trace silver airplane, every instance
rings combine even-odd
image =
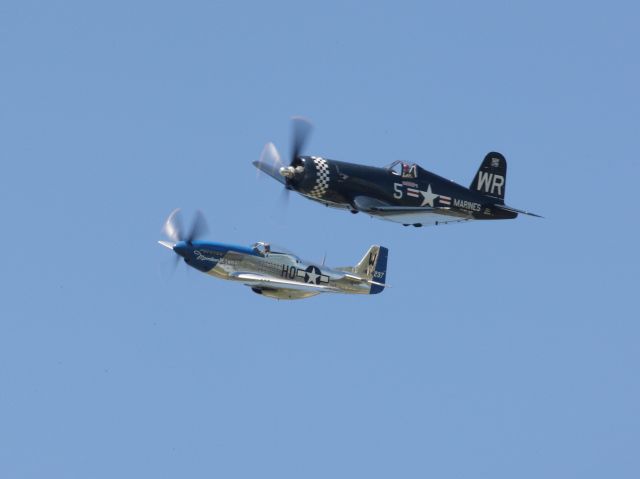
[[[377,245],[371,246],[362,259],[353,267],[330,268],[303,260],[292,253],[264,242],[258,242],[250,247],[199,240],[206,231],[206,224],[201,213],[198,213],[188,234],[184,235],[180,218],[180,209],[173,211],[166,221],[163,230],[171,241],[159,241],[160,244],[172,250],[177,254],[176,260],[182,257],[186,264],[200,271],[222,279],[236,281],[249,287],[254,292],[270,298],[283,299],[303,299],[323,293],[367,294],[378,294],[385,289],[388,249]]]

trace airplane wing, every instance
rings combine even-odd
[[[420,212],[438,214],[445,214],[454,215],[458,216],[458,213],[454,212],[448,207],[427,207],[429,206],[422,207],[418,206],[414,207],[408,206],[376,206],[378,207],[373,207],[369,210],[385,213],[402,214],[410,214],[416,212]]]
[[[283,289],[318,292],[340,292],[340,290],[333,287],[308,283],[303,283],[295,281],[246,272],[238,272],[230,274],[230,279],[241,281],[246,285],[252,287],[262,287],[276,289]]]
[[[359,196],[354,199],[354,204],[360,211],[377,216],[383,219],[404,224],[419,224],[423,225],[436,224],[441,224],[465,221],[473,217],[447,207],[393,206],[376,199],[362,196]]]
[[[405,224],[436,225],[466,221],[472,219],[472,215],[466,215],[448,208],[440,207],[403,207],[390,206],[386,207],[376,207],[366,213],[368,213],[389,221]]]

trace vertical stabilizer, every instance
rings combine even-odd
[[[497,152],[490,152],[485,157],[469,188],[473,191],[477,191],[485,195],[493,197],[503,204],[505,195],[506,183],[507,163],[503,155]]]
[[[354,273],[366,278],[375,284],[371,284],[370,294],[376,294],[382,292],[385,286],[387,265],[388,249],[382,246],[375,245],[371,246],[359,263],[353,268]]]

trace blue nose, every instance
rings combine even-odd
[[[189,254],[190,253],[192,248],[185,242],[183,241],[179,241],[173,248],[173,250],[180,256],[184,258],[186,258]]]

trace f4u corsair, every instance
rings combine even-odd
[[[388,250],[381,246],[372,246],[357,265],[353,267],[329,268],[302,260],[290,252],[272,247],[267,243],[259,242],[250,247],[198,240],[207,230],[205,221],[201,213],[197,214],[190,231],[187,235],[183,235],[179,210],[174,210],[166,221],[163,230],[171,241],[159,241],[160,244],[172,250],[177,254],[176,260],[182,257],[186,264],[204,273],[223,279],[235,281],[250,287],[253,292],[272,298],[281,299],[301,299],[324,293],[375,294],[382,292],[385,287]]]
[[[508,206],[504,202],[507,166],[506,159],[500,153],[492,152],[486,155],[469,188],[460,185],[426,170],[417,165],[396,161],[383,168],[336,161],[316,156],[302,156],[301,152],[311,130],[311,125],[305,119],[293,118],[293,145],[289,166],[283,165],[275,147],[271,142],[266,145],[259,161],[254,161],[253,165],[284,185],[287,190],[292,190],[310,199],[332,207],[347,209],[354,213],[363,212],[372,216],[402,224],[418,226],[473,220],[513,219],[520,213],[540,217],[535,214]]]

